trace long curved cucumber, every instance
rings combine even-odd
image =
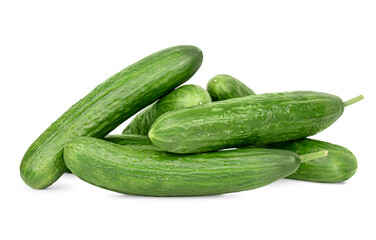
[[[248,148],[187,155],[179,155],[156,150],[149,147],[140,148],[130,145],[119,145],[104,140],[88,137],[79,137],[64,146],[64,159],[67,166],[76,176],[89,183],[110,190],[128,194],[150,196],[191,196],[220,194],[248,190],[266,185],[291,174],[300,166],[301,158],[296,154],[289,151],[274,149]]]
[[[212,151],[225,148],[253,145],[261,145],[298,139],[313,135],[325,129],[335,122],[343,114],[344,108],[349,102],[344,103],[339,97],[324,93],[305,91],[296,91],[294,92],[272,93],[249,96],[210,103],[195,107],[168,112],[159,117],[154,123],[149,133],[149,137],[154,145],[166,151],[177,153],[192,153]]]
[[[299,140],[273,144],[268,146],[267,147],[292,151],[300,155],[307,154],[323,150],[327,150],[328,154],[326,157],[318,158],[308,162],[302,163],[297,171],[291,175],[287,176],[287,178],[316,182],[333,183],[345,181],[352,177],[355,173],[357,169],[357,159],[349,150],[344,147],[326,142],[310,139],[303,139]]]
[[[208,103],[212,101],[209,94],[206,90],[201,87],[197,85],[185,85],[178,88],[162,98],[155,103],[146,108],[134,118],[124,130],[122,134],[128,134],[147,135],[152,125],[157,118],[166,112],[178,109],[187,108],[193,106]]]
[[[223,74],[221,74],[216,76],[209,80],[209,81],[206,88],[209,93],[211,97],[212,101],[219,101],[251,95],[255,95],[255,93],[247,86],[243,83],[237,79],[229,75]]]
[[[105,136],[124,121],[137,112],[166,94],[189,79],[198,69],[202,62],[202,52],[195,46],[177,46],[160,51],[149,56],[124,69],[108,79],[97,87],[85,97],[75,104],[58,119],[30,146],[22,160],[20,168],[21,176],[25,183],[31,187],[37,189],[46,188],[58,179],[66,170],[63,159],[63,148],[65,143],[78,136],[92,136],[101,138]]]

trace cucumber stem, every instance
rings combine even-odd
[[[344,102],[344,106],[346,107],[351,105],[365,98],[364,97],[363,95],[362,95],[360,95],[356,97]]]
[[[326,157],[328,155],[328,151],[327,150],[323,150],[323,151],[314,152],[314,153],[305,154],[300,156],[300,159],[302,163],[305,162],[319,158]]]

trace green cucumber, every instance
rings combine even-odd
[[[255,93],[248,87],[243,83],[237,79],[229,75],[221,74],[216,76],[209,80],[209,81],[206,88],[209,93],[211,97],[212,101],[219,101],[251,95],[255,95]]]
[[[187,155],[181,155],[158,151],[147,146],[143,148],[131,145],[119,145],[104,140],[88,137],[79,137],[64,146],[64,158],[66,166],[77,176],[83,180],[96,186],[117,192],[135,195],[154,196],[187,196],[210,195],[249,190],[266,185],[291,174],[297,169],[302,161],[307,161],[328,154],[324,151],[300,157],[296,154],[290,151],[260,148],[248,148]]]
[[[185,85],[180,87],[173,91],[145,109],[134,118],[124,130],[122,134],[128,134],[147,135],[153,123],[158,117],[167,112],[178,109],[187,108],[193,106],[207,103],[211,102],[210,96],[206,90],[199,86],[195,85]]]
[[[273,93],[249,96],[210,103],[186,109],[177,110],[163,114],[154,123],[149,133],[149,137],[153,144],[166,151],[183,154],[212,151],[220,149],[253,145],[261,145],[298,139],[313,135],[325,129],[335,122],[342,114],[345,106],[349,101],[345,103],[338,97],[330,94],[307,91],[297,91],[293,92]]]
[[[132,145],[139,146],[137,145],[144,146],[149,145],[154,147],[156,148],[151,142],[148,136],[143,135],[129,134],[123,134],[119,135],[115,134],[111,134],[102,139],[121,145]]]
[[[335,183],[345,181],[352,177],[355,173],[357,169],[357,159],[349,150],[341,146],[321,141],[310,139],[302,139],[300,140],[291,141],[269,145],[266,147],[292,151],[300,155],[312,153],[323,150],[327,150],[329,154],[325,157],[319,158],[308,162],[302,163],[297,171],[291,175],[287,176],[287,178],[316,182]]]
[[[122,70],[98,86],[85,97],[75,104],[50,126],[28,149],[22,160],[20,168],[21,176],[25,183],[34,189],[43,189],[55,182],[66,170],[63,159],[63,148],[65,143],[78,136],[90,136],[102,138],[127,119],[137,112],[166,94],[189,79],[198,69],[202,62],[202,52],[194,46],[176,46],[153,54]]]
[[[120,135],[114,134],[110,134],[112,135],[109,135],[104,138],[103,139],[112,143],[114,143],[120,145],[129,145],[135,147],[133,148],[138,148],[142,149],[147,148],[152,149],[158,151],[164,151],[153,145],[148,137],[148,136],[143,135],[125,134],[118,134]]]
[[[324,150],[328,150],[328,156],[304,163],[301,164],[298,170],[287,178],[309,181],[318,182],[332,183],[345,181],[350,178],[355,174],[357,167],[357,161],[355,156],[347,149],[341,146],[321,141],[309,139],[302,139],[298,140],[272,144],[265,147],[268,147],[293,151],[300,155]],[[244,84],[239,81],[216,81],[210,80],[207,88],[213,100],[213,96],[222,96],[221,100],[242,97],[255,94],[253,92],[241,91],[237,89],[244,89]],[[354,98],[353,100],[346,102],[346,106],[360,99]],[[216,84],[220,85],[220,87],[214,85]],[[215,89],[215,91],[209,89]]]

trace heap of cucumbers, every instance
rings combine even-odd
[[[65,172],[69,171],[88,183],[110,190],[128,194],[148,196],[192,196],[220,194],[248,190],[263,186],[285,177],[307,181],[332,183],[344,181],[353,176],[357,168],[357,161],[354,155],[344,147],[307,138],[327,128],[341,116],[345,107],[361,100],[363,95],[345,102],[338,97],[330,94],[310,91],[298,91],[262,94],[256,94],[242,82],[228,75],[217,75],[208,82],[206,89],[196,85],[179,86],[191,78],[200,67],[203,59],[201,50],[193,46],[184,45],[168,48],[153,54],[124,69],[101,84],[69,109],[35,140],[23,157],[20,168],[21,177],[27,185],[35,189],[43,189],[51,185]],[[108,135],[115,128],[142,109],[133,119],[120,135]]]

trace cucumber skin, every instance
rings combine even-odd
[[[146,148],[151,149],[157,151],[164,151],[153,145],[148,137],[148,136],[143,135],[127,134],[111,134],[102,139],[118,145],[124,145],[131,146],[134,148],[138,148],[142,150]]]
[[[148,136],[143,135],[129,134],[112,134],[108,135],[104,138],[103,139],[110,142],[121,145],[126,145],[143,146],[147,146],[149,145],[154,147],[157,149],[151,142]]]
[[[343,114],[344,104],[340,98],[330,94],[306,91],[294,91],[296,92],[273,93],[249,96],[221,101],[165,113],[155,121],[149,133],[149,137],[153,144],[166,151],[183,154],[212,151],[225,148],[267,144],[304,138],[315,134],[325,129],[335,122]]]
[[[28,149],[21,162],[20,171],[22,178],[26,184],[35,189],[43,189],[55,182],[66,170],[63,159],[63,147],[65,143],[77,136],[92,136],[102,138],[131,116],[189,79],[198,69],[202,62],[202,52],[194,46],[176,46],[157,52],[122,70],[98,86],[85,97],[75,104],[48,128]]]
[[[357,169],[357,159],[349,150],[344,147],[326,142],[310,139],[303,139],[269,145],[266,147],[271,148],[282,149],[292,151],[300,155],[316,152],[324,150],[328,150],[328,155],[325,157],[316,159],[302,163],[297,171],[291,175],[287,176],[287,178],[309,181],[315,182],[334,183],[346,181],[354,175]]]
[[[243,83],[237,79],[229,75],[223,74],[221,74],[216,76],[209,80],[209,81],[206,88],[210,95],[213,102],[215,101],[219,101],[236,98],[252,95],[256,94],[248,87]]]
[[[123,134],[128,134],[147,135],[154,121],[160,116],[164,113],[174,110],[179,109],[186,108],[197,105],[204,104],[211,102],[211,99],[209,94],[206,90],[199,86],[195,85],[185,85],[178,88],[162,98],[155,103],[149,106],[136,116],[123,131]]]
[[[99,139],[87,137],[79,137],[64,146],[64,159],[67,166],[76,176],[89,183],[110,190],[127,194],[149,196],[191,196],[210,195],[249,190],[269,184],[294,172],[299,167],[300,161],[299,156],[292,152],[283,150],[255,148],[248,148],[189,155],[178,155],[156,150],[146,147],[123,146]]]

